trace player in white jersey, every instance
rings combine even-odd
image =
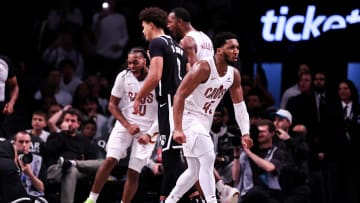
[[[188,61],[193,65],[197,61],[214,55],[213,45],[211,40],[206,34],[201,31],[196,30],[191,24],[191,18],[190,14],[186,9],[181,7],[177,7],[170,12],[168,16],[168,22],[167,26],[168,28],[176,38],[180,38],[180,44],[184,49],[188,57]],[[219,194],[221,201],[224,202],[228,201],[230,199],[234,199],[234,202],[238,198],[240,194],[237,189],[224,184],[224,183],[217,171],[214,168],[214,174],[216,182],[216,188]],[[197,181],[196,186],[199,191],[201,191]]]
[[[239,71],[230,65],[237,61],[239,50],[239,44],[235,34],[227,32],[217,34],[214,42],[215,56],[207,58],[196,63],[190,72],[187,73],[179,87],[174,98],[174,140],[183,144],[183,149],[188,165],[188,167],[178,179],[176,184],[165,203],[170,203],[177,202],[188,189],[189,189],[198,179],[207,203],[217,203],[215,188],[215,179],[213,175],[215,156],[213,144],[210,134],[211,125],[215,109],[228,89],[233,102],[236,120],[244,137],[243,140],[251,147],[252,141],[249,135],[249,129],[250,127],[249,118],[243,96],[241,84],[241,79]]]
[[[201,31],[196,30],[191,24],[191,17],[189,13],[186,9],[180,7],[174,9],[169,13],[167,27],[172,33],[174,37],[181,39],[179,43],[185,51],[188,57],[188,60],[191,66],[196,62],[201,59],[214,55],[213,45],[211,40],[206,34]]]
[[[130,203],[136,193],[138,186],[139,175],[143,167],[149,159],[154,147],[154,141],[158,132],[157,117],[157,113],[158,105],[156,99],[154,90],[147,94],[141,101],[139,111],[136,115],[133,111],[133,105],[135,97],[142,86],[147,75],[148,70],[147,65],[147,56],[145,51],[139,48],[135,48],[129,51],[127,63],[128,69],[124,70],[117,75],[115,83],[112,89],[109,104],[109,110],[116,119],[116,123],[110,135],[107,145],[107,153],[106,158],[98,170],[89,197],[85,203],[91,203],[96,202],[98,196],[110,173],[119,160],[127,157],[127,149],[131,146],[131,151],[126,180],[123,192],[122,202],[126,203]]]

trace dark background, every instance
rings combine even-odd
[[[323,33],[318,38],[299,42],[292,42],[285,39],[281,42],[266,42],[261,38],[262,25],[260,21],[260,16],[264,15],[267,10],[274,9],[277,13],[282,5],[289,5],[289,15],[297,14],[302,15],[306,14],[307,5],[316,5],[316,15],[331,15],[338,14],[342,16],[348,15],[354,9],[360,9],[359,1],[344,0],[326,1],[321,0],[309,1],[285,1],[277,0],[267,1],[255,0],[251,1],[227,0],[185,0],[181,1],[175,0],[120,0],[118,11],[124,13],[128,18],[128,23],[130,38],[129,47],[144,43],[141,32],[141,25],[138,19],[138,14],[141,9],[147,6],[158,6],[168,11],[177,6],[182,6],[188,9],[192,14],[194,28],[205,31],[214,28],[215,32],[224,30],[237,32],[241,46],[241,70],[250,73],[255,62],[279,62],[283,64],[283,90],[295,81],[296,64],[305,61],[317,69],[325,69],[333,79],[346,77],[347,62],[360,62],[360,23],[349,25],[347,29],[333,30]],[[38,57],[37,41],[42,20],[46,17],[48,10],[56,0],[45,0],[29,1],[21,0],[19,1],[2,1],[0,8],[0,53],[7,54],[16,60],[23,60],[31,64],[36,64]],[[86,25],[90,25],[92,15],[99,8],[100,0],[74,0],[75,4],[82,9]],[[35,72],[37,67],[33,67]]]

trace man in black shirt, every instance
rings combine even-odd
[[[60,199],[61,203],[74,203],[74,198],[77,180],[81,178],[85,178],[89,175],[94,175],[99,164],[93,167],[94,169],[88,172],[78,170],[77,163],[80,160],[96,159],[96,155],[91,148],[91,144],[88,138],[77,133],[82,121],[80,112],[76,109],[69,109],[63,113],[63,121],[61,125],[62,132],[57,133],[53,133],[49,135],[46,143],[48,171],[47,178],[49,182],[61,182],[61,193]]]

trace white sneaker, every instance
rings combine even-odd
[[[231,187],[227,185],[226,184],[223,190],[220,194],[220,202],[223,203],[236,203],[238,202],[240,193],[238,189]]]

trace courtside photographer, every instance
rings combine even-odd
[[[47,203],[47,201],[44,197],[45,186],[46,180],[47,170],[44,163],[42,156],[30,152],[31,138],[30,134],[24,131],[19,131],[15,136],[13,142],[14,147],[18,154],[18,159],[17,159],[20,170],[20,175],[22,184],[30,198],[31,198],[33,202],[38,203]]]
[[[9,139],[4,141],[0,141],[0,198],[0,202],[6,203],[15,201],[20,203],[31,202],[24,187],[23,187],[20,176],[20,170],[17,159],[17,153],[13,144]]]

